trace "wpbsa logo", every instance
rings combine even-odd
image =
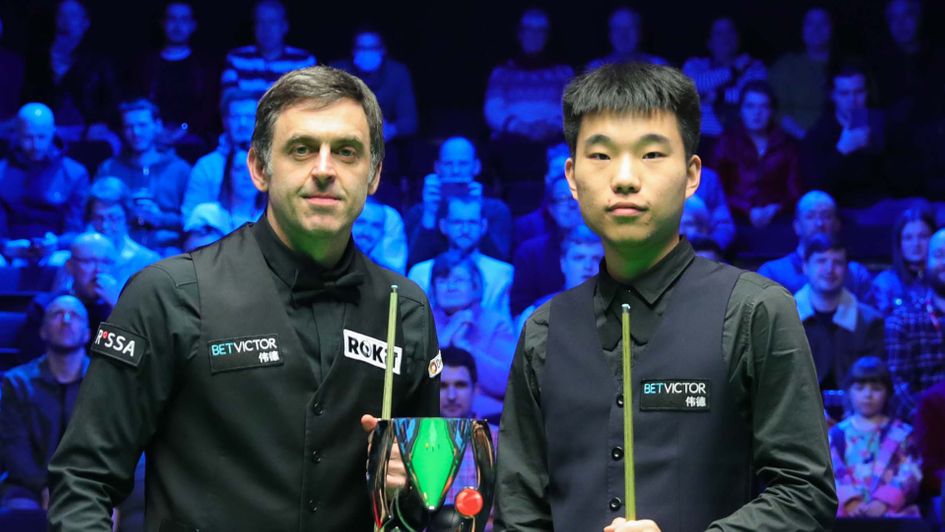
[[[133,358],[134,356],[135,340],[128,340],[125,336],[100,328],[98,332],[94,343],[98,346],[102,346]]]

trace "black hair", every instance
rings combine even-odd
[[[883,360],[876,356],[864,356],[855,361],[848,372],[844,381],[844,389],[848,390],[852,385],[860,383],[877,383],[885,386],[887,390],[887,394],[891,395],[894,389],[892,378],[887,366]]]
[[[746,97],[748,93],[758,93],[763,94],[768,97],[770,107],[774,111],[778,109],[779,103],[777,96],[772,86],[766,80],[753,80],[746,83],[741,90],[739,98],[739,106],[743,105]]]
[[[473,386],[478,382],[478,377],[476,363],[471,353],[463,349],[453,346],[444,347],[440,350],[442,357],[444,367],[464,367],[468,370]]]
[[[846,245],[836,236],[826,233],[817,233],[806,239],[804,246],[804,251],[803,258],[806,263],[814,253],[822,253],[828,251],[843,251],[846,255],[847,251]]]
[[[565,88],[563,99],[564,135],[572,156],[576,153],[576,145],[582,120],[585,115],[613,112],[619,114],[634,114],[649,116],[660,111],[672,113],[676,118],[685,149],[687,160],[695,152],[699,143],[701,120],[699,96],[693,81],[676,68],[644,63],[616,63],[605,65],[576,77]]]

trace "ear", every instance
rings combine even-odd
[[[693,154],[690,159],[687,168],[687,177],[685,198],[689,199],[696,192],[701,182],[701,176],[702,162],[700,156]]]
[[[575,200],[578,200],[577,188],[576,183],[574,176],[575,172],[575,163],[573,158],[569,157],[565,163],[565,177],[568,182],[569,186],[572,196]]]
[[[477,157],[474,161],[472,170],[472,174],[474,177],[479,175],[481,172],[481,163],[480,161]]]
[[[270,178],[267,174],[262,161],[257,155],[255,148],[251,147],[247,154],[246,162],[249,169],[252,181],[255,187],[261,192],[267,192],[269,187],[269,182]]]
[[[369,180],[368,185],[368,195],[372,195],[376,193],[381,179],[382,167],[383,163],[381,162],[377,164],[376,170]]]
[[[483,236],[487,233],[488,229],[488,219],[483,216],[481,220],[481,235],[484,235]]]
[[[438,226],[441,233],[445,236],[446,236],[447,232],[447,222],[445,218],[442,218],[438,220]]]

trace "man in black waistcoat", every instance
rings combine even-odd
[[[93,358],[73,419],[50,466],[52,494],[49,516],[52,531],[110,531],[110,511],[131,490],[133,469],[142,451],[147,452],[146,529],[150,531],[371,531],[371,511],[365,478],[367,434],[381,410],[390,284],[401,287],[394,365],[393,416],[438,416],[439,356],[431,310],[422,292],[410,281],[369,261],[353,244],[350,230],[368,195],[377,190],[383,152],[381,111],[373,94],[359,79],[332,68],[313,67],[286,73],[260,100],[248,163],[255,187],[268,194],[268,209],[256,224],[247,224],[216,243],[151,265],[130,281],[107,322],[101,325],[92,344]]]
[[[692,81],[673,68],[643,64],[618,64],[601,67],[573,80],[564,94],[564,131],[571,153],[564,169],[585,221],[603,240],[606,255],[597,276],[542,305],[526,322],[513,362],[500,429],[496,519],[496,530],[578,530],[690,532],[696,530],[819,530],[830,527],[837,505],[817,378],[807,342],[792,298],[782,287],[759,276],[695,256],[691,245],[678,235],[683,204],[699,187],[701,162],[695,154],[700,128],[699,100]],[[620,308],[625,302],[631,305],[632,401],[622,395],[622,349]],[[624,460],[633,458],[635,466],[636,515],[642,520],[625,522]],[[623,449],[623,407],[632,407],[634,449]],[[756,478],[765,484],[759,495],[752,487]]]

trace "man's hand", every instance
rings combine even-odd
[[[474,316],[472,311],[468,309],[454,313],[450,318],[449,321],[442,329],[442,335],[438,338],[442,346],[453,346],[460,347],[457,342],[462,343],[462,338],[468,330],[474,323]]]
[[[870,517],[882,517],[888,511],[888,506],[881,501],[873,500],[866,504],[862,504],[858,507],[859,515]]]
[[[431,173],[424,178],[424,183],[422,191],[422,203],[423,207],[422,226],[427,229],[434,229],[436,225],[437,214],[442,197],[441,186],[441,180],[437,174]]]
[[[402,460],[399,446],[395,438],[391,450],[391,454],[388,463],[386,482],[386,486],[388,490],[401,489],[406,486],[406,470]],[[378,422],[378,418],[365,413],[360,419],[361,425],[365,433],[369,434],[369,452],[371,443],[370,434],[374,429]]]
[[[753,226],[760,229],[769,225],[771,221],[780,209],[780,205],[776,204],[771,204],[765,206],[752,208],[750,212],[750,220]]]
[[[120,293],[121,287],[114,276],[108,273],[98,273],[95,279],[94,290],[96,295],[108,303],[112,308],[116,304]]]
[[[651,520],[643,520],[627,521],[623,518],[616,518],[610,525],[604,528],[604,532],[661,532],[657,524]]]
[[[864,148],[868,146],[870,137],[870,127],[860,127],[852,129],[844,127],[836,146],[837,151],[845,155]]]

